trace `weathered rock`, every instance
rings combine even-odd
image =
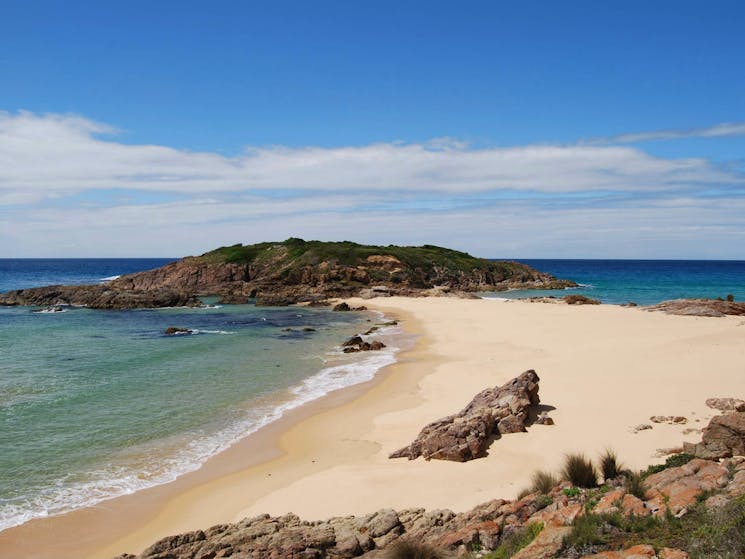
[[[745,315],[745,303],[741,303],[729,301],[723,301],[711,299],[677,299],[663,302],[653,306],[647,307],[646,310],[653,311],[661,311],[668,314],[711,317],[720,317],[728,315],[735,315],[740,316]]]
[[[392,544],[398,541],[420,542],[453,555],[468,556],[469,550],[478,549],[488,552],[497,548],[504,538],[533,523],[543,523],[544,528],[530,544],[513,556],[514,559],[545,559],[577,556],[560,554],[564,536],[570,532],[572,523],[584,512],[592,491],[584,490],[570,497],[562,492],[568,485],[565,481],[548,492],[553,501],[547,506],[535,494],[516,501],[494,500],[481,504],[469,511],[456,514],[449,510],[408,509],[400,511],[384,509],[368,515],[331,518],[324,521],[305,522],[291,513],[277,518],[264,515],[160,540],[138,556],[122,555],[118,559],[199,559],[227,557],[246,559],[351,559],[355,557],[382,559],[389,557]],[[687,464],[662,471],[646,478],[654,500],[647,502],[648,508],[656,507],[652,501],[662,503],[661,514],[665,511],[664,502],[669,500],[670,510],[680,516],[685,509],[675,512],[684,502],[693,502],[705,491],[722,490],[705,502],[706,506],[721,506],[731,501],[739,484],[735,479],[741,474],[745,479],[745,457],[725,459],[721,464],[704,460],[693,460]],[[636,545],[627,549],[584,556],[600,559],[687,559],[687,554],[679,549],[663,548],[656,554],[650,545]],[[605,495],[592,511],[596,513],[621,511],[625,514],[650,514],[642,509],[637,511],[640,501],[618,487]],[[622,546],[622,541],[614,540],[609,546]],[[728,476],[734,470],[734,479]]]
[[[563,546],[564,538],[568,536],[572,529],[566,526],[550,526],[544,528],[536,537],[532,542],[512,556],[512,559],[549,559],[554,558]]]
[[[677,424],[686,424],[688,420],[682,416],[652,416],[648,419],[654,423]]]
[[[167,288],[162,288],[151,290],[121,290],[116,288],[113,282],[101,285],[77,286],[53,286],[11,291],[0,295],[0,305],[8,305],[55,306],[59,305],[82,306],[95,309],[153,308],[166,307],[194,307],[203,305],[200,300],[188,292]]]
[[[745,412],[745,400],[733,398],[708,398],[705,403],[709,407],[720,411],[727,412],[732,411]]]
[[[583,295],[575,294],[564,296],[563,300],[570,305],[598,305],[602,303],[598,300],[587,297]]]
[[[341,302],[334,306],[332,310],[338,312],[342,312],[351,311],[351,309],[349,305],[345,302]]]
[[[745,455],[745,412],[735,412],[713,417],[707,427],[703,429],[702,441],[696,444],[684,443],[684,451],[700,458],[715,459]]]
[[[355,335],[350,338],[344,342],[342,343],[342,347],[347,347],[358,346],[363,343],[363,339],[359,335]]]
[[[647,424],[640,424],[633,428],[633,432],[636,433],[646,430],[649,430],[653,428],[651,425]]]
[[[436,421],[424,427],[413,443],[391,454],[390,458],[405,457],[412,460],[422,455],[426,460],[439,459],[463,462],[484,456],[487,448],[493,437],[502,434],[524,431],[530,408],[539,404],[538,389],[539,376],[533,370],[529,370],[504,385],[482,391],[459,413]]]
[[[652,513],[645,505],[643,501],[634,495],[626,494],[621,501],[621,511],[626,516],[648,516]]]
[[[677,514],[694,503],[702,493],[725,487],[729,481],[728,472],[726,467],[710,460],[695,459],[681,466],[663,470],[646,478],[645,483],[647,489],[645,497],[657,506],[658,514],[664,514],[665,507],[660,506],[661,501],[673,514]]]
[[[384,343],[377,340],[371,342],[363,341],[360,336],[354,336],[342,344],[344,354],[345,353],[354,353],[362,351],[378,351],[386,347]]]
[[[625,488],[617,488],[606,493],[597,503],[593,510],[594,513],[601,514],[617,512],[620,510],[623,499],[626,494]]]
[[[217,303],[221,305],[225,305],[227,304],[231,305],[236,304],[246,304],[248,301],[248,295],[241,293],[229,293],[221,296]]]

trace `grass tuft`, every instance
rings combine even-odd
[[[587,459],[583,454],[567,454],[565,458],[564,466],[562,471],[562,475],[564,479],[570,482],[577,487],[592,488],[597,486],[597,471],[591,460]]]
[[[621,475],[623,469],[617,458],[617,454],[611,449],[606,449],[600,457],[600,467],[602,475],[605,481],[613,479]]]
[[[539,470],[534,472],[531,479],[531,490],[536,493],[545,494],[549,493],[559,482],[558,478],[552,473],[543,470]]]

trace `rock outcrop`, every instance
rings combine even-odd
[[[158,287],[150,290],[134,289],[121,289],[112,282],[101,285],[71,286],[52,286],[18,290],[0,294],[0,305],[21,305],[38,306],[61,305],[80,306],[99,309],[145,308],[180,307],[194,307],[202,304],[195,295],[183,290],[179,290],[168,287]]]
[[[704,460],[695,460],[678,467],[669,468],[647,478],[647,497],[644,501],[632,495],[621,485],[611,489],[598,500],[599,490],[570,488],[569,482],[562,482],[543,495],[531,494],[514,501],[498,499],[484,503],[467,512],[457,514],[449,510],[408,509],[399,511],[385,509],[363,516],[338,517],[323,521],[307,522],[292,514],[276,517],[266,515],[162,539],[138,555],[121,555],[118,559],[181,559],[235,557],[243,559],[384,559],[391,544],[400,541],[419,542],[460,557],[474,557],[474,551],[488,552],[495,549],[517,531],[531,525],[541,527],[535,539],[513,557],[517,559],[546,559],[558,557],[579,557],[575,550],[566,551],[564,538],[569,535],[573,523],[582,515],[620,513],[626,517],[656,516],[663,520],[670,512],[682,518],[688,509],[708,494],[716,492],[705,502],[716,508],[745,493],[745,458],[733,458],[720,463]],[[616,539],[611,550],[601,548],[597,554],[583,557],[631,559],[641,557],[652,559],[683,559],[687,556],[684,550],[660,547],[658,551],[646,542],[621,549],[623,542]]]
[[[426,460],[437,459],[463,462],[484,456],[489,445],[494,437],[504,434],[526,431],[526,424],[531,406],[537,406],[539,402],[538,389],[539,378],[534,370],[529,370],[501,386],[487,389],[477,394],[469,404],[459,413],[443,418],[424,427],[413,443],[391,454],[389,458],[400,458],[405,457],[412,460],[422,455]]]
[[[706,405],[710,408],[725,412],[736,411],[741,412],[745,412],[745,400],[728,397],[726,398],[710,398],[705,401]]]
[[[661,311],[668,314],[681,315],[711,317],[721,317],[729,315],[741,316],[745,315],[745,302],[739,302],[711,299],[677,299],[663,302],[646,308],[646,310],[653,311]]]
[[[0,294],[0,305],[40,305],[69,304],[100,308],[125,308],[199,305],[198,296],[218,296],[223,304],[242,303],[253,297],[258,305],[281,306],[302,302],[317,303],[330,299],[356,296],[371,297],[396,295],[423,296],[437,286],[454,295],[483,291],[499,291],[511,288],[563,288],[576,285],[516,262],[499,262],[476,258],[462,252],[426,245],[422,247],[370,246],[347,242],[333,243],[289,239],[283,242],[223,247],[196,257],[187,257],[157,269],[123,276],[104,285],[47,287],[18,290]]]
[[[703,430],[702,441],[696,444],[684,443],[684,451],[700,458],[715,459],[745,455],[745,412],[733,412],[722,415],[715,416],[711,419],[708,426]]]

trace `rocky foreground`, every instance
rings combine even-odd
[[[581,488],[570,481],[535,483],[520,500],[492,500],[464,513],[441,510],[410,509],[399,511],[385,509],[360,517],[349,516],[314,522],[303,521],[291,513],[280,517],[261,516],[163,539],[140,554],[137,559],[212,559],[222,557],[249,559],[347,559],[357,557],[402,559],[418,557],[473,557],[529,559],[571,558],[620,559],[681,559],[703,557],[742,558],[745,550],[745,456],[735,456],[716,461],[681,454],[670,457],[666,463],[636,474],[619,468],[599,485],[592,482]],[[737,418],[730,423],[744,426],[745,412],[730,412]],[[703,433],[709,444],[717,434],[715,430]],[[741,447],[733,446],[723,452],[732,456]],[[737,433],[740,446],[745,439],[745,428]],[[123,555],[118,559],[134,559],[133,555]]]
[[[181,306],[197,306],[199,296],[219,296],[223,304],[242,303],[254,297],[259,305],[282,305],[356,296],[366,298],[395,295],[418,296],[462,295],[479,291],[498,291],[514,288],[563,288],[577,285],[516,262],[496,262],[474,257],[462,252],[426,245],[422,247],[370,246],[347,242],[326,242],[289,239],[283,242],[223,247],[196,257],[188,257],[154,270],[127,275],[102,285],[74,286],[55,286],[18,290],[0,294],[0,305],[77,305],[103,309]]]

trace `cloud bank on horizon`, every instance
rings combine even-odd
[[[219,245],[286,238],[290,236],[387,244],[438,244],[493,257],[737,258],[745,236],[745,175],[741,166],[713,162],[704,158],[657,157],[633,144],[691,138],[716,138],[745,135],[745,123],[722,123],[707,128],[639,132],[569,144],[478,148],[444,137],[425,143],[384,143],[339,147],[249,147],[236,156],[189,151],[158,145],[130,145],[120,140],[116,128],[76,115],[0,112],[0,257],[69,256],[177,256],[201,252]]]

